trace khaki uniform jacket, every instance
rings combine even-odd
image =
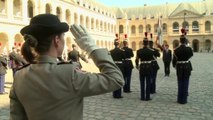
[[[114,63],[109,52],[105,49],[97,49],[92,52],[91,57],[96,65],[99,69],[101,73],[95,73],[83,72],[76,68],[71,64],[57,64],[56,58],[52,58],[49,56],[41,56],[38,60],[39,64],[32,64],[20,70],[16,73],[13,85],[10,92],[10,120],[83,120],[83,99],[84,97],[96,95],[114,91],[122,87],[124,83],[122,74],[119,69]]]

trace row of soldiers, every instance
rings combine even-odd
[[[150,95],[156,93],[156,81],[157,73],[159,69],[159,66],[156,60],[157,57],[160,57],[160,53],[159,50],[153,47],[154,43],[152,40],[147,40],[147,35],[146,33],[143,42],[143,48],[139,49],[136,53],[136,57],[135,61],[136,67],[139,71],[140,87],[140,99],[147,101],[151,100]],[[177,68],[178,88],[178,96],[177,101],[182,104],[187,103],[188,89],[189,83],[189,77],[191,74],[192,67],[189,60],[193,55],[191,48],[187,47],[186,51],[184,46],[186,46],[187,40],[183,34],[180,39],[181,46],[174,50],[173,67]],[[131,58],[134,57],[133,50],[128,47],[128,41],[126,38],[123,42],[123,46],[124,47],[120,48],[120,42],[118,38],[114,41],[115,48],[110,51],[115,64],[119,67],[123,74],[125,84],[123,88],[123,92],[132,93],[130,88],[131,84],[131,80],[132,70],[134,67]],[[27,63],[20,54],[20,50],[13,47],[12,51],[9,55],[9,66],[13,71],[13,76],[17,69],[18,69]],[[0,60],[0,95],[5,93],[4,87],[5,77],[7,66],[7,59],[1,55]],[[80,68],[82,67],[79,61],[79,52],[75,49],[76,45],[73,45],[73,50],[68,54],[69,58],[73,62],[77,62]],[[120,89],[113,92],[113,98],[123,98],[121,89]],[[165,66],[165,76],[169,76],[169,72],[171,57],[168,63],[164,62]],[[163,51],[164,48],[169,46],[166,43],[164,47],[157,46]],[[171,55],[171,49],[170,51],[170,57]],[[88,62],[87,60],[84,61]]]
[[[140,87],[140,99],[143,101],[147,101],[151,100],[150,94],[152,94],[156,93],[156,83],[157,71],[159,70],[159,66],[156,60],[160,55],[160,51],[157,49],[153,47],[154,43],[152,40],[148,40],[147,37],[147,33],[145,33],[145,37],[143,41],[143,47],[136,51],[136,57],[135,61],[136,67],[139,71]],[[165,67],[165,76],[169,76],[170,70],[170,63],[172,59],[172,61],[173,67],[176,68],[177,72],[178,86],[178,91],[177,102],[181,104],[183,104],[187,103],[188,90],[189,82],[189,78],[191,74],[192,66],[190,61],[189,60],[193,55],[192,49],[191,48],[187,46],[187,40],[185,36],[186,35],[181,35],[180,40],[181,45],[173,51],[173,60],[171,50],[168,49],[168,43],[163,46],[162,46],[158,44],[156,45],[164,52],[168,52],[166,53],[170,56],[166,59],[163,55],[163,59]],[[131,76],[133,65],[131,59],[134,56],[131,48],[128,48],[128,43],[126,38],[123,42],[123,48],[119,48],[120,43],[118,38],[114,40],[114,42],[115,48],[110,51],[113,59],[116,65],[119,67],[123,74],[125,82],[125,85],[123,89],[124,92],[131,92],[130,87],[131,80]],[[113,92],[113,97],[116,98],[122,98],[122,90],[120,89]]]

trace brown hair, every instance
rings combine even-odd
[[[30,63],[34,63],[36,62],[35,59],[37,55],[41,55],[47,52],[49,49],[51,45],[52,40],[55,36],[59,36],[62,34],[57,34],[51,35],[47,37],[40,37],[42,36],[36,37],[32,35],[26,34],[24,36],[25,42],[22,46],[21,51],[21,53],[26,60],[27,61]]]

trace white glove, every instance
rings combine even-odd
[[[70,29],[73,35],[76,39],[74,39],[75,41],[82,50],[86,51],[89,56],[90,56],[90,55],[92,52],[94,50],[99,48],[100,47],[96,46],[95,40],[89,35],[85,28],[80,25],[80,26],[74,24],[72,25],[71,25]]]

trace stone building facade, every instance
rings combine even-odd
[[[191,3],[168,4],[153,6],[146,5],[139,7],[124,8],[108,7],[94,0],[0,0],[0,53],[8,53],[13,46],[21,47],[24,41],[20,33],[21,28],[29,24],[30,19],[37,14],[45,13],[49,13],[57,15],[61,21],[66,22],[70,25],[76,23],[74,24],[82,25],[87,28],[87,29],[95,39],[98,46],[105,47],[109,49],[113,49],[113,41],[117,32],[121,41],[124,39],[125,34],[127,34],[129,42],[129,46],[136,50],[142,47],[142,41],[144,37],[144,32],[152,33],[154,41],[156,39],[159,20],[161,23],[163,40],[168,42],[171,49],[175,48],[179,43],[180,30],[183,26],[188,30],[187,35],[190,45],[195,52],[208,51],[212,51],[213,39],[213,0],[204,0],[199,2]],[[74,44],[73,37],[69,31],[65,34],[66,43],[65,51],[71,48],[71,44]]]
[[[57,15],[61,21],[66,22],[70,25],[75,23],[76,24],[81,25],[87,28],[87,29],[95,39],[97,44],[101,47],[106,47],[110,50],[113,46],[112,42],[114,38],[114,34],[116,31],[116,17],[114,12],[107,12],[111,9],[104,6],[99,3],[97,3],[92,0],[87,0],[87,2],[82,1],[68,0],[1,0],[0,3],[0,52],[3,53],[3,52],[8,53],[13,46],[21,47],[24,41],[22,36],[20,33],[20,29],[25,26],[29,24],[30,19],[34,16],[38,14],[45,13],[49,13]],[[75,44],[73,40],[73,37],[70,32],[67,32],[65,36],[66,42],[65,41],[66,46],[65,49],[71,49],[71,44]]]

